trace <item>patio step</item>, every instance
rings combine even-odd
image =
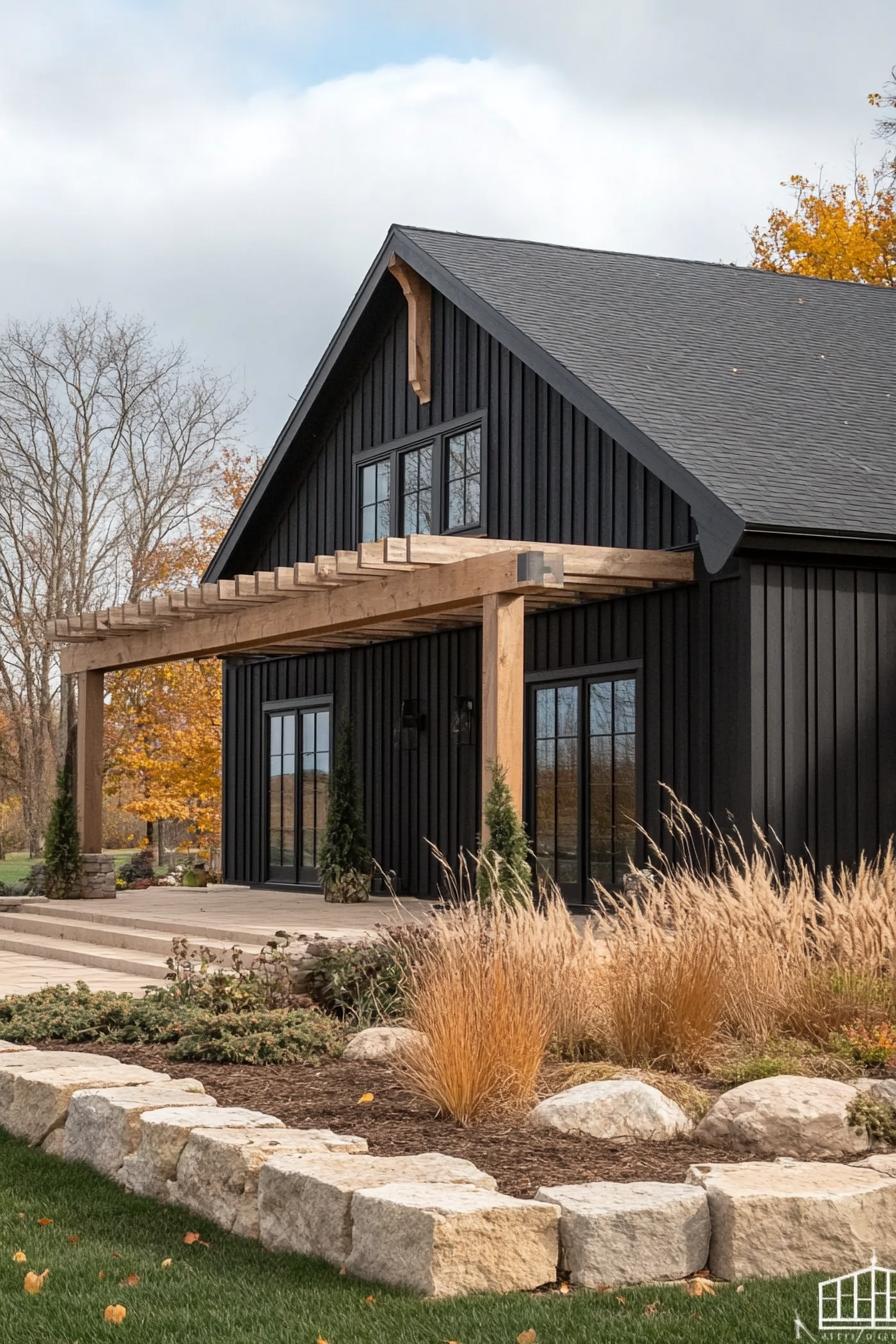
[[[93,945],[103,948],[117,948],[149,953],[164,960],[171,955],[173,931],[147,928],[139,924],[121,924],[114,922],[93,923],[70,918],[68,912],[61,918],[54,918],[51,923],[46,916],[38,917],[34,911],[0,912],[0,936],[8,930],[33,935],[39,938]],[[198,955],[199,947],[204,946],[218,955],[219,962],[227,963],[233,940],[215,936],[192,937],[188,935],[188,950],[193,955]],[[252,963],[264,938],[245,940],[242,944],[246,964]]]
[[[235,944],[245,949],[259,947],[272,936],[270,930],[222,925],[203,920],[181,919],[173,915],[142,915],[130,914],[116,907],[117,903],[110,902],[111,909],[84,908],[80,902],[47,902],[28,910],[27,914],[57,921],[61,918],[65,921],[93,925],[109,925],[121,929],[153,930],[167,934],[169,943],[173,936],[199,937],[205,946],[217,942],[226,942],[228,948]]]
[[[102,947],[94,944],[49,936],[43,937],[28,932],[7,931],[3,928],[4,916],[0,920],[0,951],[14,952],[23,956],[63,962],[73,967],[91,967],[140,977],[146,981],[163,981],[168,970],[164,958],[121,947]],[[78,975],[73,972],[71,980],[79,979]]]

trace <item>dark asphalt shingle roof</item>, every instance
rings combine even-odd
[[[608,403],[751,526],[896,536],[896,291],[712,264],[447,233],[400,226],[398,230]]]

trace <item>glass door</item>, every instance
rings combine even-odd
[[[630,674],[621,676],[591,676],[531,686],[529,721],[529,800],[530,830],[538,870],[555,882],[566,900],[578,904],[590,901],[593,880],[612,888],[621,882],[637,840],[636,732],[636,679]]]
[[[330,765],[330,705],[319,703],[269,710],[267,714],[267,880],[289,883],[316,884],[319,880],[318,867],[320,847],[326,822]]]

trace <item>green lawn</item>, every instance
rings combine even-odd
[[[27,876],[33,863],[39,860],[30,858],[24,853],[9,853],[6,858],[0,860],[0,883],[11,884]],[[137,851],[133,849],[104,851],[115,857],[117,866]]]
[[[680,1288],[626,1290],[620,1293],[586,1293],[481,1297],[434,1303],[350,1279],[317,1262],[265,1253],[257,1244],[228,1236],[190,1214],[129,1196],[84,1168],[52,1159],[0,1135],[0,1341],[4,1344],[89,1344],[116,1338],[141,1344],[315,1344],[320,1339],[337,1344],[514,1344],[520,1332],[535,1330],[538,1344],[654,1344],[747,1341],[751,1344],[778,1344],[793,1337],[795,1312],[812,1327],[817,1284],[813,1278],[718,1289],[716,1297],[691,1298]],[[31,1297],[21,1288],[26,1271],[51,1270],[42,1293]],[[104,1307],[117,1302],[128,1308],[121,1327],[103,1323]],[[209,1246],[183,1244],[187,1231],[198,1231]],[[17,1250],[26,1252],[27,1265],[12,1261]],[[141,1279],[135,1286],[122,1283],[133,1274]]]

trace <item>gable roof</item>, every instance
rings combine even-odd
[[[530,365],[689,502],[696,516],[703,555],[712,569],[721,564],[746,530],[896,539],[896,291],[721,265],[394,226],[208,572],[211,578],[223,573],[228,555],[348,339],[393,251]]]

